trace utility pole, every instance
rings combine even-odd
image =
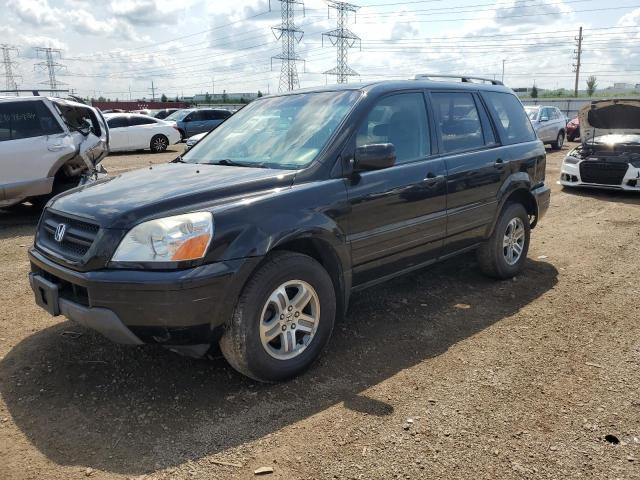
[[[276,40],[282,40],[282,52],[278,55],[271,58],[272,67],[273,69],[273,59],[281,60],[281,71],[279,87],[280,92],[293,90],[299,87],[299,82],[296,61],[304,61],[300,56],[295,53],[295,45],[300,42],[303,36],[304,32],[295,26],[295,5],[298,4],[302,5],[304,10],[303,0],[279,0],[281,3],[281,25],[277,27],[272,27],[273,32]]]
[[[215,77],[212,77],[212,97],[215,93]]]
[[[11,45],[5,44],[1,44],[0,47],[2,51],[2,60],[4,67],[4,74],[6,82],[6,90],[18,90],[17,85],[16,76],[13,72],[13,68],[14,68],[16,64],[11,58],[11,53],[13,52],[18,53],[18,49]],[[14,94],[18,97],[18,91]]]
[[[335,75],[338,83],[347,83],[348,77],[358,75],[356,71],[352,69],[348,66],[348,49],[359,43],[361,49],[361,42],[360,38],[346,27],[349,12],[355,13],[359,7],[353,4],[334,0],[328,0],[328,9],[335,9],[337,12],[337,28],[328,32],[322,33],[322,40],[326,36],[330,39],[331,44],[337,47],[337,60],[336,67],[323,73],[330,75]]]
[[[151,88],[150,88],[152,95],[152,102],[155,102],[155,90],[153,79],[151,82]]]
[[[42,53],[45,57],[43,62],[40,62],[34,65],[34,68],[46,69],[48,73],[48,84],[53,96],[56,96],[56,91],[60,85],[66,84],[57,80],[56,75],[58,70],[66,68],[63,64],[57,63],[54,59],[55,55],[61,58],[61,50],[48,47],[36,47],[35,50],[38,55]]]
[[[579,81],[579,77],[581,64],[582,44],[583,39],[582,30],[582,26],[579,29],[579,35],[575,39],[577,43],[577,50],[574,50],[575,57],[576,63],[572,65],[574,66],[575,77],[574,96],[577,97],[578,95]]]
[[[502,75],[501,80],[504,85],[505,64],[506,60],[504,58],[502,61]]]

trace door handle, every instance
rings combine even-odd
[[[505,164],[503,160],[504,159],[499,158],[495,160],[494,166],[497,168],[503,168]]]
[[[424,182],[431,184],[434,183],[438,182],[440,180],[444,179],[444,175],[436,175],[432,172],[429,172],[424,180]]]

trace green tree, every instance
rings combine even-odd
[[[167,102],[167,100],[168,100],[166,95],[163,93],[161,96],[161,102]]]
[[[597,86],[597,79],[596,77],[592,75],[586,80],[587,88],[587,93],[589,97],[593,96],[596,90]]]
[[[210,104],[211,102],[211,96],[208,92],[205,95],[205,97],[204,101],[206,104]]]
[[[226,90],[224,90],[222,96],[222,103],[227,103],[228,99],[228,94],[227,96]]]
[[[533,86],[530,93],[531,98],[538,98],[538,93],[539,95],[538,89],[536,85],[533,85]]]
[[[263,93],[259,90],[258,89],[257,96],[258,98],[263,97]]]
[[[101,96],[99,96],[98,99],[99,102],[104,102],[106,101],[105,97]]]

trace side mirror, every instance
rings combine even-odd
[[[391,167],[395,164],[396,158],[396,150],[394,145],[390,143],[384,143],[382,144],[373,144],[361,146],[356,148],[354,159],[356,170],[379,170]]]
[[[549,118],[546,116],[544,116],[540,118],[540,122],[545,122],[549,121]]]
[[[183,119],[183,122],[189,122],[193,120],[189,117],[187,117]]]

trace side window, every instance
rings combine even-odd
[[[494,92],[483,92],[482,95],[488,108],[494,119],[502,144],[507,145],[532,141],[536,139],[536,135],[524,109],[521,103],[516,96],[508,93]]]
[[[481,148],[485,146],[485,142],[480,117],[472,94],[464,92],[449,92],[445,93],[432,93],[433,105],[437,118],[436,123],[441,135],[444,152],[448,153]]]
[[[135,116],[130,118],[130,125],[134,126],[145,125],[153,124],[157,123],[154,119]]]
[[[109,128],[118,128],[125,127],[129,126],[129,121],[128,123],[127,117],[121,116],[117,116],[119,117],[114,117],[107,120],[107,125],[108,123]]]
[[[217,120],[223,120],[227,118],[231,115],[230,112],[221,110],[216,110],[218,111],[213,111],[213,118]]]
[[[4,102],[0,103],[0,141],[13,140],[56,134],[63,131],[54,116],[44,104],[40,101],[26,101],[22,102]]]
[[[356,147],[372,144],[391,143],[396,147],[396,163],[403,163],[426,157],[431,151],[424,98],[421,93],[404,93],[381,98],[370,112],[358,131],[356,139]]]
[[[194,111],[188,115],[188,119],[191,121],[200,121],[205,120],[205,116],[203,111]]]

